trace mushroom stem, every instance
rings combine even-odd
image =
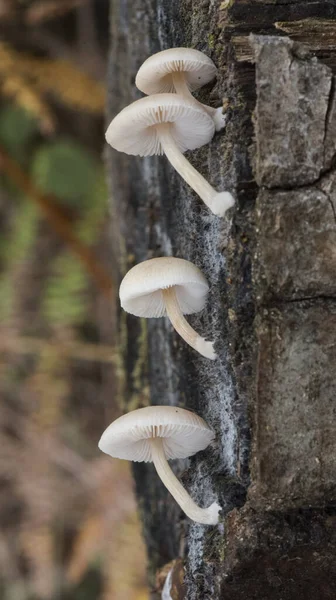
[[[194,521],[204,524],[213,525],[217,524],[219,519],[219,512],[221,508],[216,502],[204,510],[196,504],[178,480],[169,465],[165,455],[162,438],[155,437],[148,440],[151,445],[152,459],[157,472],[163,483],[187,516]]]
[[[188,86],[184,72],[173,72],[172,75],[173,82],[176,92],[187,100],[191,100],[201,106],[214,121],[216,131],[219,131],[224,128],[226,121],[224,113],[223,115],[222,107],[214,108],[204,104],[196,100],[192,95]]]
[[[213,342],[207,341],[194,330],[186,320],[180,308],[176,295],[174,287],[170,287],[162,290],[163,298],[168,316],[174,328],[185,341],[188,344],[203,356],[212,360],[216,359],[216,355],[213,348]]]
[[[195,168],[190,163],[183,155],[175,142],[171,133],[171,127],[169,123],[162,123],[156,126],[157,133],[161,143],[163,150],[171,164],[192,189],[196,192],[213,213],[219,216],[223,216],[228,209],[233,206],[234,200],[230,192],[217,192]]]

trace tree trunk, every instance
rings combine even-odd
[[[227,126],[210,144],[188,155],[193,165],[219,190],[230,189],[238,201],[225,218],[214,217],[171,167],[165,157],[137,158],[108,151],[114,247],[120,258],[120,277],[134,264],[155,256],[172,255],[193,261],[205,274],[212,288],[205,311],[189,319],[194,328],[214,339],[219,357],[214,363],[197,355],[181,341],[164,318],[145,321],[120,314],[120,330],[127,375],[125,385],[125,411],[151,403],[178,405],[197,411],[217,433],[216,445],[191,459],[188,464],[176,464],[176,471],[195,500],[205,506],[217,498],[223,508],[221,526],[207,527],[188,522],[163,487],[151,465],[136,465],[134,472],[149,558],[149,570],[153,591],[156,572],[171,559],[183,558],[175,564],[171,597],[192,600],[317,600],[336,598],[336,341],[336,184],[335,163],[336,141],[336,109],[332,71],[336,58],[336,6],[334,1],[256,0],[111,0],[111,47],[109,77],[109,119],[140,95],[133,84],[137,70],[150,54],[169,47],[192,46],[207,53],[219,68],[218,80],[202,89],[197,98],[215,107],[222,104],[227,112]]]

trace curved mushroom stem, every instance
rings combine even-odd
[[[210,507],[203,509],[196,504],[178,480],[169,465],[165,455],[162,438],[156,437],[148,440],[151,444],[152,458],[154,465],[159,476],[165,486],[188,517],[194,521],[204,524],[213,525],[217,524],[219,519],[219,512],[221,508],[217,503],[213,503]]]
[[[185,341],[189,345],[202,355],[207,358],[214,360],[217,356],[213,348],[213,342],[207,341],[194,330],[186,320],[180,308],[176,295],[174,287],[170,287],[162,290],[163,298],[168,316],[174,328]]]
[[[234,205],[234,199],[230,192],[217,192],[191,164],[183,155],[176,144],[171,134],[171,127],[170,123],[162,123],[156,126],[157,131],[163,150],[171,164],[192,189],[198,194],[203,201],[213,213],[219,216],[223,216],[228,209]]]
[[[225,127],[226,121],[225,115],[223,114],[222,107],[214,108],[204,104],[196,100],[192,95],[189,88],[185,77],[184,72],[173,72],[172,75],[173,83],[177,94],[200,105],[209,115],[213,119],[216,131],[220,131]]]

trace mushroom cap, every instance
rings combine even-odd
[[[198,148],[210,142],[214,134],[215,130],[213,119],[197,103],[185,99],[176,94],[158,94],[140,99],[125,107],[111,122],[106,132],[106,141],[117,150],[132,155],[147,156],[164,154],[155,125],[166,123],[171,123],[171,135],[181,152]]]
[[[121,283],[119,292],[121,307],[127,312],[139,317],[158,318],[166,315],[166,309],[163,297],[162,290],[174,286],[178,303],[183,314],[190,314],[201,311],[205,304],[209,286],[202,272],[192,263],[183,259],[172,257],[161,257],[152,259],[139,263],[128,271]]]
[[[148,440],[154,437],[163,438],[163,445],[165,453],[167,459],[186,458],[206,448],[213,440],[215,436],[213,432],[201,417],[185,409],[169,406],[150,406],[133,411],[118,418],[104,431],[98,445],[101,450],[112,457],[140,462],[152,462],[151,446]]]
[[[191,92],[196,90],[215,78],[217,70],[211,59],[200,51],[183,47],[181,48],[173,48],[159,52],[149,57],[140,68],[136,76],[135,83],[139,90],[146,94],[152,94],[168,92],[174,92],[175,90],[171,74],[174,72],[184,72],[186,82]]]

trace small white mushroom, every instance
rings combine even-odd
[[[119,292],[121,307],[127,312],[139,317],[156,318],[167,315],[175,329],[186,342],[204,357],[214,360],[216,356],[213,347],[213,342],[207,341],[196,332],[185,319],[184,314],[190,314],[198,312],[204,308],[209,287],[203,273],[192,263],[183,259],[172,257],[161,257],[145,261],[133,267],[125,276],[121,283]]]
[[[194,102],[185,99],[176,94],[157,94],[136,101],[124,109],[111,121],[106,133],[106,141],[117,150],[132,155],[147,156],[165,154],[172,165],[189,185],[201,198],[214,214],[221,216],[234,204],[234,200],[230,192],[217,192],[191,164],[182,154],[187,150],[192,150],[200,147],[210,142],[214,134],[214,126],[213,121],[205,111]]]
[[[171,595],[172,581],[173,567],[168,573],[168,574],[165,581],[163,589],[162,588],[161,600],[173,600]]]
[[[216,502],[207,508],[201,508],[195,503],[176,477],[168,464],[168,460],[179,458],[186,458],[206,448],[214,439],[214,434],[204,420],[197,415],[184,409],[168,406],[152,406],[139,409],[122,416],[116,420],[105,430],[98,444],[100,450],[113,457],[138,462],[153,462],[159,476],[166,487],[188,517],[196,522],[213,525],[217,524],[221,508]]]
[[[191,99],[196,102],[211,116],[214,121],[216,131],[221,130],[225,125],[225,115],[223,114],[222,107],[216,109],[200,103],[192,96],[191,91],[196,91],[216,77],[217,69],[211,59],[203,53],[195,49],[179,47],[166,50],[157,53],[149,57],[142,65],[137,73],[135,83],[139,90],[148,95],[169,92],[175,92],[187,99]]]

